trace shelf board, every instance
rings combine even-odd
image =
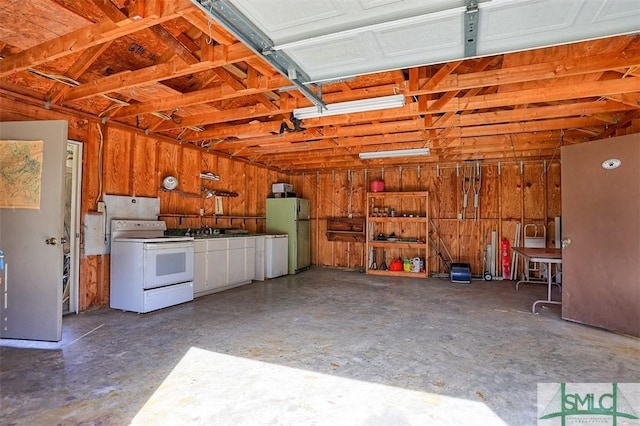
[[[382,270],[376,270],[368,269],[365,273],[372,275],[397,276],[405,277],[420,278],[429,278],[426,272],[417,272],[419,273],[413,272],[396,271]]]
[[[395,242],[385,241],[369,241],[368,244],[370,247],[397,248],[423,249],[426,247],[426,243],[410,242],[403,242],[399,241]]]
[[[364,243],[366,238],[364,232],[347,231],[343,231],[327,230],[326,235],[328,241],[349,242],[355,242]]]
[[[182,196],[182,197],[197,198],[202,198],[202,194],[196,193],[187,192],[176,189],[172,190],[169,190],[163,187],[160,187],[159,190],[161,192],[171,193]]]
[[[367,192],[368,197],[392,198],[393,197],[428,197],[428,191],[401,192],[386,192]]]
[[[426,223],[428,217],[391,217],[389,216],[385,217],[381,217],[378,216],[374,217],[370,217],[366,219],[370,222],[374,222],[407,223]]]
[[[264,216],[241,216],[219,215],[208,215],[188,214],[184,214],[167,213],[163,214],[159,214],[158,217],[170,217],[193,218],[204,218],[227,219],[251,219],[262,220],[267,218]]]

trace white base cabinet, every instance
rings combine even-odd
[[[196,241],[194,297],[196,297],[221,291],[251,283],[255,275],[255,237],[219,237]]]
[[[207,239],[207,282],[206,291],[210,292],[214,290],[219,290],[227,287],[230,283],[228,279],[228,239]]]
[[[199,240],[195,242],[194,265],[194,295],[202,292],[206,290],[207,280],[207,255],[206,240]]]

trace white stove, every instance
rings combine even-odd
[[[144,313],[193,300],[194,256],[194,238],[186,236],[165,236],[166,225],[165,221],[149,220],[136,220],[114,219],[111,224],[111,273],[110,304],[112,308]]]

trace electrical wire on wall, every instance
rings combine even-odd
[[[98,195],[95,202],[95,209],[98,210],[98,203],[103,200],[103,160],[104,138],[103,132],[100,123],[96,123],[96,127],[98,132],[99,139],[98,156]],[[104,239],[103,244],[106,246],[108,243],[108,229],[106,205],[105,204],[103,215],[103,231]]]
[[[96,127],[98,131],[99,139],[98,162],[98,184],[99,182],[98,190],[98,194],[95,205],[97,211],[97,204],[102,200],[103,182],[103,156],[104,136],[100,124],[96,122]]]
[[[558,143],[554,148],[551,158],[548,164],[544,168],[543,166],[543,170],[541,174],[541,181],[543,181],[543,175],[547,173],[549,169],[549,168],[553,162],[556,154],[560,149],[563,145],[564,134],[564,130],[562,128],[560,131],[560,137]]]

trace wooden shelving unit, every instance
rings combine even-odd
[[[415,277],[429,277],[428,259],[429,255],[428,235],[429,229],[429,193],[425,191],[418,192],[367,192],[366,227],[366,253],[368,257],[366,263],[366,273],[370,274],[381,275]],[[423,259],[423,267],[420,272],[390,271],[388,268],[394,259],[411,259],[417,257]],[[380,269],[384,262],[388,266],[386,270]],[[377,268],[373,269],[374,252]],[[384,239],[379,238],[380,233]]]

